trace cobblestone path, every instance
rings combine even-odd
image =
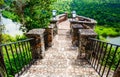
[[[45,53],[45,55],[44,59],[40,60],[39,60],[32,65],[21,77],[99,77],[98,75],[92,67],[84,60],[77,60],[77,57],[78,53],[77,48],[72,47],[71,41],[71,37],[69,33],[70,28],[69,24],[70,25],[69,21],[68,20],[64,22],[63,22],[58,25],[59,26],[58,29],[59,27],[58,35],[55,36],[53,42],[54,43],[52,47],[48,49]]]

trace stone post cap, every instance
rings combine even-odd
[[[50,28],[54,28],[55,25],[53,24],[51,24],[47,27]]]
[[[72,28],[83,29],[83,26],[80,24],[75,24],[77,25],[73,25]]]
[[[92,35],[96,36],[98,34],[95,33],[93,29],[79,29],[79,33],[82,35]]]
[[[26,35],[40,35],[44,34],[45,29],[34,29],[30,30],[27,34],[26,32]]]

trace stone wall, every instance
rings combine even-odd
[[[91,40],[90,42],[89,38],[94,38],[98,35],[92,30],[94,29],[80,29],[79,32],[79,53],[78,58],[88,58],[88,57],[91,53],[90,49],[91,45]]]
[[[88,17],[78,16],[78,14],[75,19],[70,19],[70,27],[71,29],[70,29],[70,32],[72,36],[72,44],[73,44],[73,46],[78,46],[78,41],[80,40],[78,38],[79,37],[79,32],[78,31],[79,29],[91,29],[94,30],[94,27],[96,25],[97,22],[95,20],[86,17]],[[77,26],[76,25],[77,25]],[[75,27],[76,26],[76,27]],[[82,26],[82,27],[81,27]]]
[[[57,22],[58,24],[68,19],[68,14],[66,13],[64,14],[58,15],[57,17],[58,21]]]
[[[120,64],[119,66],[114,73],[113,77],[120,77]]]
[[[26,36],[30,38],[35,38],[31,41],[30,42],[30,43],[32,51],[32,58],[35,59],[42,59],[44,56],[45,49],[44,40],[44,33],[45,29],[33,29],[29,31],[26,35]]]

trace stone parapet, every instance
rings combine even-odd
[[[91,44],[91,40],[90,42],[89,38],[94,38],[98,35],[92,30],[94,29],[80,29],[79,32],[79,53],[78,57],[81,58],[87,58],[88,57],[87,54],[88,56],[91,52],[90,50]]]
[[[120,77],[120,64],[119,66],[114,73],[113,77]]]
[[[72,27],[72,32],[71,30],[72,36],[72,42],[73,46],[78,46],[79,34],[79,29],[83,29],[83,26],[79,24],[74,25]]]
[[[26,36],[30,38],[34,38],[34,40],[30,41],[30,43],[32,50],[32,55],[33,59],[39,59],[43,58],[45,50],[44,39],[44,33],[45,29],[33,29],[29,31],[26,35]]]
[[[47,26],[49,27],[45,29],[45,37],[44,35],[45,41],[45,50],[47,47],[51,47],[53,43],[52,44],[53,39],[56,34],[56,29],[54,27],[56,26],[54,24],[50,24],[50,26]]]

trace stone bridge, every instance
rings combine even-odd
[[[54,37],[52,42],[52,46],[45,51],[43,59],[39,60],[37,60],[24,74],[20,77],[99,77],[99,76],[86,60],[82,59],[78,59],[78,55],[79,53],[78,48],[72,45],[72,36],[70,34],[70,23],[69,19],[67,19],[61,22],[57,25],[58,29],[58,34]]]
[[[112,75],[114,74],[115,77],[120,77],[119,72],[119,68],[115,73],[115,75],[113,72],[113,71],[108,68],[106,70],[106,64],[104,68],[100,62],[101,56],[104,56],[104,52],[100,49],[105,49],[102,44],[103,42],[95,40],[94,39],[97,35],[94,31],[94,26],[96,25],[96,21],[92,19],[80,16],[78,16],[75,18],[68,19],[67,14],[67,13],[59,15],[56,18],[52,19],[51,20],[51,24],[47,27],[49,28],[41,29],[34,29],[29,31],[26,35],[26,36],[30,38],[34,38],[34,39],[30,41],[30,44],[32,52],[32,56],[33,60],[35,60],[30,66],[30,67],[25,70],[21,75],[15,75],[15,77],[59,77],[113,77]],[[3,58],[1,57],[0,62],[3,62]],[[117,46],[116,51],[118,47],[119,46]],[[101,71],[102,69],[102,73]]]

